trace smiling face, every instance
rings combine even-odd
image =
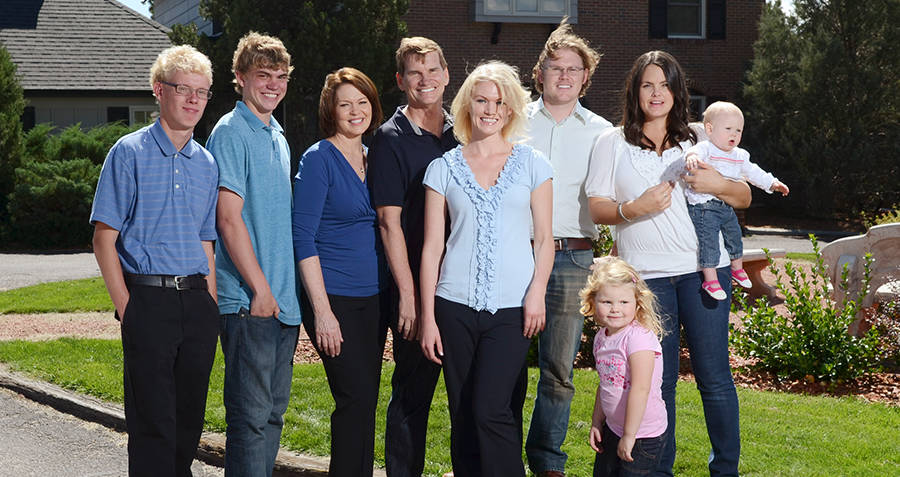
[[[268,125],[272,113],[284,97],[289,77],[289,71],[285,69],[259,68],[256,67],[245,73],[236,70],[235,74],[237,83],[242,89],[242,99],[246,106],[262,121]]]
[[[335,91],[335,108],[334,117],[337,134],[350,138],[355,138],[365,133],[370,126],[372,113],[372,106],[367,97],[355,86],[349,83],[342,83]]]
[[[177,71],[166,81],[170,83],[187,85],[195,91],[190,95],[186,96],[176,94],[175,87],[158,82],[154,83],[154,93],[160,104],[160,120],[167,129],[174,131],[187,131],[192,130],[201,118],[208,101],[206,97],[195,94],[197,89],[210,89],[211,83],[204,74]]]
[[[412,108],[422,109],[433,105],[442,103],[445,88],[449,83],[449,71],[441,65],[440,54],[435,50],[424,55],[414,54],[409,54],[404,61],[405,70],[403,75],[397,74],[398,87],[406,93],[408,103]]]
[[[472,140],[484,138],[496,134],[500,134],[509,117],[509,108],[503,102],[498,86],[493,81],[480,81],[473,87],[469,113],[472,126]]]
[[[640,106],[645,116],[645,121],[649,121],[662,118],[666,118],[674,105],[674,98],[662,68],[654,64],[650,64],[644,70],[641,76],[640,84],[639,97]]]
[[[740,144],[744,123],[743,115],[738,111],[724,111],[717,114],[713,120],[706,122],[705,127],[709,140],[717,147],[725,152],[730,152]]]
[[[556,51],[554,57],[548,58],[539,73],[539,80],[543,86],[543,96],[544,102],[553,105],[570,105],[577,101],[584,85],[588,79],[588,74],[581,56],[570,48],[563,48]],[[580,68],[582,71],[571,71]]]
[[[595,320],[607,329],[607,335],[613,335],[625,328],[634,320],[636,311],[635,286],[628,284],[623,285],[604,285],[596,292],[594,306]]]

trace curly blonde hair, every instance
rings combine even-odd
[[[149,82],[152,88],[155,83],[170,80],[176,72],[193,73],[203,75],[212,85],[212,66],[210,61],[207,56],[200,52],[190,45],[179,45],[170,47],[164,50],[159,54],[151,67],[149,78]]]
[[[654,294],[632,266],[620,258],[612,256],[596,258],[591,268],[592,272],[588,278],[585,286],[579,293],[581,300],[580,312],[587,317],[595,317],[595,298],[600,289],[604,286],[615,286],[632,285],[634,290],[636,305],[635,320],[644,327],[661,339],[665,335],[658,309],[658,304]]]

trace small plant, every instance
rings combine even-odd
[[[810,275],[787,260],[783,266],[790,286],[785,284],[783,275],[766,252],[770,262],[770,270],[776,277],[776,285],[785,297],[787,316],[781,316],[764,298],[749,306],[744,295],[736,295],[736,302],[745,312],[742,329],[732,328],[731,342],[738,355],[757,360],[757,367],[774,372],[778,375],[790,378],[824,381],[851,379],[876,370],[882,356],[877,329],[872,328],[859,338],[848,334],[848,327],[856,318],[869,287],[871,265],[873,261],[871,254],[866,254],[863,280],[859,296],[854,301],[847,297],[840,303],[835,303],[830,297],[825,267],[816,237],[810,235],[816,258]],[[848,284],[848,270],[845,265],[839,286],[846,291]]]
[[[876,329],[880,337],[881,341],[882,350],[886,358],[890,361],[892,366],[896,367],[900,367],[900,298],[895,297],[891,300],[876,304],[872,320],[871,319],[872,328]]]
[[[877,213],[869,214],[863,213],[862,218],[864,223],[867,228],[871,228],[872,226],[900,222],[900,203],[892,208],[887,210],[883,209]]]

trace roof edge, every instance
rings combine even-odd
[[[171,29],[160,23],[139,13],[127,6],[115,0],[105,0],[106,2],[123,10],[137,17],[145,22],[149,25],[161,31],[167,35],[171,32]]]

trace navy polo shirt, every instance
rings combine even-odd
[[[396,110],[395,114],[376,130],[368,157],[368,182],[373,207],[386,206],[402,206],[401,223],[406,241],[409,263],[414,279],[418,280],[424,236],[424,213],[425,189],[422,183],[427,166],[435,159],[457,146],[458,142],[452,133],[453,119],[445,112],[445,120],[442,134],[440,138],[412,123],[403,112],[405,105]]]
[[[211,154],[192,139],[180,151],[175,149],[158,120],[153,124],[120,138],[110,150],[102,168],[92,207],[90,223],[101,222],[119,231],[116,247],[123,270],[128,273],[176,275],[209,274],[208,260],[200,242],[216,240],[215,215],[218,193],[218,169]]]

